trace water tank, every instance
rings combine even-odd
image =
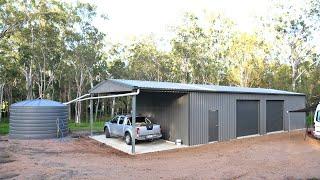
[[[17,139],[39,139],[54,138],[63,136],[67,135],[68,129],[67,123],[68,117],[68,110],[67,106],[59,102],[49,100],[41,99],[35,99],[33,100],[28,100],[16,103],[10,106],[10,128],[9,137]]]

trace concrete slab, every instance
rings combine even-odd
[[[139,141],[136,145],[136,154],[150,153],[153,152],[168,150],[186,147],[188,146],[183,145],[176,145],[172,142],[164,141],[166,140],[158,139],[160,140],[155,140],[151,142],[147,142]],[[119,150],[129,154],[131,154],[131,145],[127,145],[123,140],[122,138],[106,138],[105,135],[94,135],[96,136],[91,136],[89,137],[93,139]]]

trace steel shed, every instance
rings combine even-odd
[[[139,89],[140,91],[136,98],[136,107],[137,114],[142,114],[150,117],[162,127],[164,138],[171,141],[182,138],[183,144],[190,145],[205,144],[216,139],[222,141],[238,138],[247,135],[261,135],[278,131],[284,131],[289,130],[289,118],[287,112],[292,110],[305,108],[305,94],[299,93],[272,89],[258,88],[250,88],[226,86],[175,83],[167,82],[145,81],[116,79],[111,79],[101,82],[89,91],[90,94],[106,94],[131,92]],[[256,115],[251,117],[258,127],[256,131],[244,132],[251,125],[250,121],[240,121],[241,117],[248,118],[249,116],[244,114],[245,110],[242,111],[238,106],[245,106],[250,109],[249,105],[240,103],[253,101],[256,105],[250,106],[255,108]],[[305,128],[305,112],[296,113],[290,117],[290,130],[297,129]],[[273,101],[280,102],[282,109],[277,111],[271,108],[268,104]],[[276,117],[270,116],[270,113],[277,113]],[[237,130],[242,132],[237,136]]]

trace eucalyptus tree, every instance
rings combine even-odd
[[[210,15],[206,18],[201,18],[193,14],[188,13],[184,16],[183,23],[175,28],[175,35],[171,42],[172,46],[172,53],[174,58],[176,74],[180,76],[180,81],[198,83],[212,83],[217,84],[224,83],[226,66],[226,57],[230,44],[232,35],[233,23],[220,15]]]
[[[136,40],[131,43],[128,47],[127,52],[128,50],[128,70],[130,74],[130,77],[134,79],[149,80],[161,81],[165,75],[163,72],[162,62],[164,52],[162,52],[157,48],[155,40],[151,36],[147,36]]]
[[[258,87],[264,84],[266,68],[268,67],[266,60],[268,52],[268,45],[261,39],[254,34],[243,33],[239,33],[232,38],[232,44],[230,47],[228,54],[229,67],[228,68],[228,78],[229,84],[234,85],[245,87]]]
[[[21,10],[20,2],[19,2],[12,0],[0,0],[0,41],[4,38],[9,37],[13,34],[20,28],[21,28],[24,23],[26,19],[26,17],[24,13]]]
[[[171,40],[172,48],[172,53],[175,59],[175,66],[174,70],[177,77],[181,82],[189,83],[194,81],[194,76],[193,78],[194,73],[197,69],[191,64],[200,65],[200,61],[198,61],[201,54],[201,51],[207,49],[205,41],[207,37],[199,23],[199,18],[195,15],[187,12],[184,16],[183,23],[174,29],[175,37]]]
[[[8,87],[7,89],[11,91],[7,93],[12,97],[12,93],[11,89],[14,82],[15,77],[19,77],[16,71],[15,51],[9,47],[13,43],[9,38],[22,26],[26,18],[19,8],[19,3],[11,0],[0,0],[0,75],[1,73],[0,80],[0,122],[1,120],[1,115],[4,92],[6,86]]]
[[[48,96],[47,91],[52,87],[55,76],[55,72],[59,67],[63,58],[64,43],[62,39],[65,27],[67,26],[66,21],[68,17],[66,10],[67,6],[59,1],[52,0],[48,1],[40,0],[38,1],[8,1],[8,3],[12,5],[6,10],[15,10],[12,16],[17,18],[18,23],[12,23],[14,25],[6,26],[4,32],[10,33],[11,51],[16,52],[16,59],[20,65],[19,68],[25,79],[26,94],[28,100],[36,96],[41,98]],[[10,30],[17,26],[16,24],[19,24],[19,28],[15,29],[14,34]],[[33,91],[36,87],[38,91],[36,93]]]
[[[94,73],[96,68],[99,68],[106,61],[101,61],[103,56],[103,52],[102,52],[104,45],[103,40],[105,35],[92,25],[92,19],[96,16],[95,7],[89,4],[78,3],[76,7],[73,12],[73,19],[71,19],[74,24],[73,29],[67,32],[65,38],[67,43],[68,57],[66,64],[70,66],[74,70],[68,73],[74,73],[74,79],[76,87],[76,96],[79,97],[83,95],[84,91],[87,87],[86,86],[89,82],[89,84],[92,89],[96,75]],[[76,123],[80,123],[81,120],[82,106],[81,102],[77,102],[75,106],[75,111]]]
[[[298,5],[291,1],[282,1],[275,6],[276,13],[272,15],[272,20],[269,26],[272,28],[272,32],[268,32],[275,35],[275,42],[274,40],[276,54],[280,60],[284,63],[290,64],[291,70],[291,86],[293,91],[297,91],[297,82],[307,71],[304,67],[305,62],[311,62],[311,66],[317,61],[314,61],[316,56],[315,46],[313,42],[315,27],[314,21],[310,21],[310,6],[309,1],[303,2],[303,5]]]
[[[128,61],[127,63],[128,57],[128,49],[127,45],[119,44],[121,43],[115,43],[117,44],[112,44],[107,53],[107,59],[106,57],[108,71],[107,78],[123,79],[127,79],[129,78],[128,65]]]

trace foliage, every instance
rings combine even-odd
[[[0,122],[0,135],[5,135],[9,133],[9,120],[6,118],[1,121]]]
[[[28,98],[34,98],[41,97],[66,102],[82,95],[99,82],[107,78],[117,78],[162,81],[209,84],[272,88],[284,90],[297,91],[307,94],[309,104],[317,103],[320,99],[320,74],[319,53],[316,48],[316,36],[320,28],[320,0],[307,0],[304,6],[298,6],[290,1],[276,1],[270,9],[270,18],[260,18],[261,25],[253,32],[243,32],[238,30],[236,25],[229,19],[221,14],[201,14],[185,13],[180,22],[171,29],[172,38],[165,41],[170,48],[164,50],[160,47],[158,39],[151,35],[136,37],[126,44],[105,42],[108,35],[103,33],[92,23],[97,16],[96,7],[90,3],[68,2],[53,0],[18,1],[10,0],[0,0],[0,87],[4,87],[4,92],[0,93],[0,97],[9,104]],[[69,111],[78,124],[88,112],[88,102],[71,104]],[[94,101],[96,109],[104,115],[111,112],[111,100]],[[130,112],[130,106],[127,98],[118,98],[115,108],[115,112]]]
[[[255,87],[264,86],[266,69],[267,62],[265,61],[267,57],[268,46],[265,42],[255,35],[251,35],[244,33],[239,34],[235,35],[230,48],[228,56],[229,57],[229,61],[228,80],[231,85],[239,85],[245,87]]]
[[[308,115],[306,119],[306,123],[307,127],[312,127],[312,126],[314,122],[313,120],[313,116],[311,115],[312,114]]]

